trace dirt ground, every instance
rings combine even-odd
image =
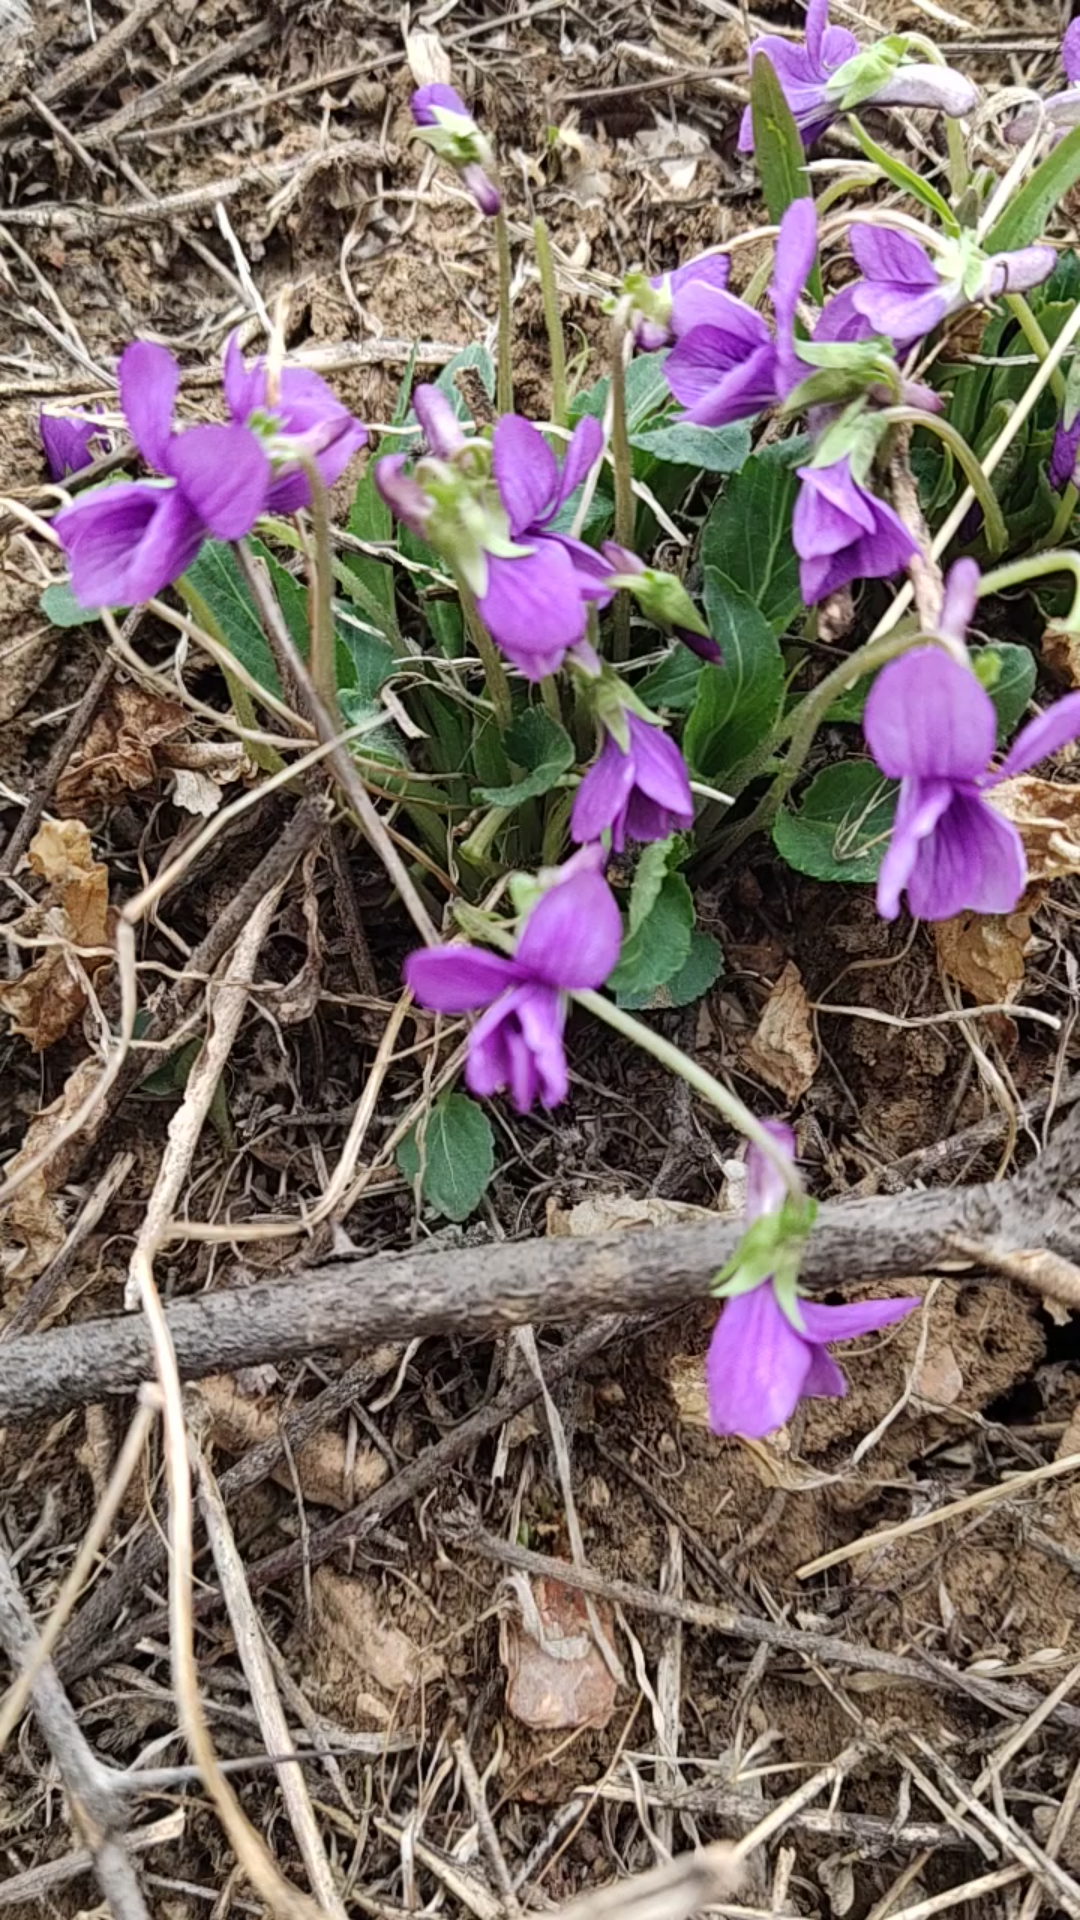
[[[1016,1291],[927,1277],[922,1312],[852,1354],[848,1398],[814,1406],[768,1447],[716,1441],[704,1427],[700,1368],[710,1316],[696,1309],[628,1332],[409,1492],[431,1447],[561,1353],[561,1338],[424,1342],[205,1382],[189,1394],[192,1425],[219,1478],[280,1432],[281,1419],[345,1383],[311,1442],[224,1490],[294,1743],[321,1756],[303,1767],[316,1830],[350,1913],[468,1912],[480,1920],[555,1903],[720,1836],[736,1839],[823,1766],[836,1776],[752,1862],[738,1899],[753,1909],[881,1920],[954,1889],[957,1912],[1020,1914],[1036,1844],[1045,1914],[1074,1911],[1051,1868],[1080,1877],[1078,1710],[1035,1724],[987,1785],[985,1763],[1078,1658],[1080,1492],[1051,1474],[918,1532],[904,1522],[1080,1452],[1078,1336]],[[185,408],[212,415],[212,374],[230,330],[258,345],[261,307],[290,287],[289,348],[311,354],[362,419],[385,422],[415,342],[424,367],[494,327],[494,286],[483,224],[410,143],[402,16],[348,1],[40,4],[0,63],[0,493],[9,501],[0,556],[0,834],[9,835],[100,661],[97,639],[46,624],[37,605],[51,565],[17,514],[49,503],[36,420],[45,399],[116,405],[111,368],[133,334],[152,334],[182,358]],[[814,1192],[823,1198],[903,1186],[1007,1176],[1076,1091],[1075,882],[1032,905],[1022,1002],[1060,1018],[1058,1031],[1020,1018],[912,1025],[954,1004],[933,937],[882,924],[867,895],[799,880],[754,846],[698,892],[698,923],[721,938],[726,968],[715,990],[669,1029],[765,1111],[786,1103],[751,1044],[770,991],[792,965],[805,994],[811,1069],[789,1106]],[[748,20],[796,24],[795,4],[623,0],[602,12],[550,0],[499,13],[465,1],[412,21],[439,36],[504,156],[517,241],[538,209],[556,236],[570,337],[586,357],[598,334],[597,292],[636,261],[657,270],[755,219],[754,181],[734,151]],[[604,1227],[740,1203],[735,1139],[655,1072],[583,1026],[571,1101],[528,1124],[497,1111],[499,1168],[480,1224],[432,1229],[379,1149],[418,1084],[415,1057],[387,1070],[352,1206],[314,1234],[178,1244],[161,1277],[170,1297],[232,1286],[329,1253]],[[373,975],[360,980],[328,861],[313,864],[285,895],[259,967],[291,1011],[246,1023],[229,1068],[227,1121],[201,1139],[183,1205],[200,1221],[296,1216],[324,1193],[391,1017],[407,934],[368,855],[348,852]],[[54,1656],[87,1742],[110,1768],[184,1769],[164,1610],[163,1462],[154,1439]],[[94,1195],[106,1198],[31,1325],[114,1312],[176,1099],[127,1098],[100,1138],[0,1243],[6,1310],[17,1312]],[[36,1620],[47,1618],[114,1467],[134,1408],[116,1399],[0,1434],[0,1539]],[[161,690],[154,709],[110,720],[113,762],[72,786],[66,813],[88,825],[114,910],[190,843],[201,820],[177,805]],[[65,1817],[57,1766],[32,1714],[0,1755],[0,1911],[70,1916],[97,1897]],[[181,1773],[147,1787],[129,1814],[149,1910],[168,1918],[265,1912],[200,1785]],[[246,1815],[295,1883],[309,1882],[253,1690],[200,1535],[196,1635],[199,1686],[219,1758],[254,1762],[231,1776]],[[935,30],[981,74],[1050,76],[1063,18],[1051,0],[871,0],[837,19]],[[217,837],[146,929],[140,957],[157,979],[182,966],[283,827],[273,800]],[[99,1001],[43,1052],[0,1032],[0,1148],[9,1155],[95,1052],[119,1002],[106,974]],[[592,1643],[582,1602],[527,1555],[575,1558],[638,1595],[596,1602],[617,1678]],[[518,404],[547,406],[539,293],[518,277]],[[217,670],[187,659],[174,740],[216,747]],[[321,1530],[377,1493],[385,1505],[348,1547],[320,1554]],[[800,1567],[893,1525],[899,1536],[805,1579]],[[176,637],[147,624],[137,644],[168,680]],[[28,905],[26,871],[4,878],[3,918]],[[561,1662],[529,1636],[539,1616]],[[555,1710],[578,1687],[573,1728]]]

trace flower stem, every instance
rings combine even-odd
[[[754,832],[770,826],[787,793],[802,769],[819,728],[833,703],[855,680],[875,670],[906,650],[924,636],[918,633],[906,632],[900,636],[895,633],[868,642],[851,654],[830,673],[801,701],[774,740],[773,747],[789,732],[790,744],[783,763],[765,794],[750,814],[723,836],[720,844],[723,857],[727,858]]]
[[[310,587],[310,642],[309,669],[315,689],[331,717],[340,724],[337,690],[335,653],[336,647],[333,612],[333,548],[327,494],[314,459],[303,458],[300,463],[308,481],[311,497],[310,508],[313,538]]]
[[[497,347],[496,398],[497,411],[500,415],[513,411],[511,299],[512,266],[509,233],[505,212],[500,209],[495,218],[498,266],[498,324]]]
[[[738,1097],[682,1050],[598,992],[579,991],[571,994],[573,1000],[656,1059],[666,1068],[680,1077],[765,1155],[774,1169],[783,1177],[786,1188],[796,1198],[802,1198],[803,1189],[796,1167],[780,1150],[767,1131]]]
[[[1004,551],[1009,539],[1000,505],[977,457],[965,439],[949,422],[938,416],[913,408],[900,406],[886,409],[883,417],[896,423],[924,428],[937,435],[954,456],[983,511],[988,546],[994,556]]]
[[[488,692],[500,730],[505,732],[512,723],[513,715],[511,694],[508,680],[496,647],[483,624],[470,592],[461,584],[460,597],[469,638],[482,663]]]
[[[1046,534],[1035,546],[1033,551],[1038,553],[1050,548],[1057,547],[1060,541],[1066,537],[1074,516],[1080,496],[1076,484],[1070,480],[1066,485],[1059,501],[1052,524]]]
[[[979,597],[1000,593],[1034,579],[1057,572],[1066,572],[1072,575],[1074,586],[1073,603],[1064,621],[1059,624],[1071,631],[1080,631],[1080,555],[1072,551],[1059,549],[1025,556],[983,575],[978,586]]]
[[[565,345],[553,259],[547,225],[542,216],[537,216],[532,227],[549,350],[552,394],[551,419],[556,426],[566,427],[568,415]]]
[[[627,331],[628,304],[625,299],[618,302],[612,320],[610,344],[611,453],[614,483],[613,535],[617,546],[633,550],[635,515],[632,461],[626,407],[625,349]],[[630,609],[628,596],[622,592],[616,595],[613,610],[613,658],[623,662],[629,655]]]
[[[554,675],[547,675],[540,681],[540,689],[542,704],[547,713],[559,726],[564,726],[558,684]]]
[[[1051,352],[1051,347],[1042,328],[1027,299],[1020,293],[1006,294],[1006,303],[1020,327],[1028,343],[1040,361],[1045,361]],[[1058,364],[1050,375],[1050,386],[1060,408],[1064,405],[1066,394],[1066,383],[1064,374]]]

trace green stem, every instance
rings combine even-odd
[[[508,680],[496,647],[480,618],[471,594],[463,585],[460,590],[460,597],[469,638],[482,663],[488,692],[500,730],[504,732],[510,727],[513,718],[512,699]]]
[[[774,1169],[782,1176],[787,1190],[796,1198],[802,1198],[803,1189],[796,1167],[780,1150],[767,1131],[740,1099],[683,1051],[599,993],[591,991],[577,991],[569,997],[681,1078],[765,1155]]]
[[[953,454],[983,511],[988,546],[994,556],[1004,551],[1008,542],[1008,533],[1000,505],[989,481],[975,453],[960,433],[942,417],[909,407],[893,407],[884,411],[883,417],[897,424],[907,424],[924,428],[937,435]]]
[[[540,688],[542,703],[549,716],[561,727],[564,726],[558,684],[554,675],[547,675],[540,681]]]
[[[1072,575],[1074,583],[1074,599],[1068,615],[1060,625],[1072,631],[1080,631],[1080,554],[1067,550],[1056,550],[1023,557],[982,575],[978,588],[978,597],[999,593],[1054,572],[1066,572]]]
[[[753,833],[770,826],[787,793],[802,769],[819,728],[833,703],[855,680],[875,670],[916,643],[922,636],[914,633],[892,634],[870,641],[850,655],[818,684],[797,707],[773,740],[773,749],[786,734],[790,732],[790,745],[782,765],[765,794],[751,813],[722,837],[721,850],[725,859]]]
[[[949,180],[953,205],[958,204],[966,190],[970,176],[967,152],[962,130],[958,121],[946,115],[946,130]]]
[[[1051,353],[1051,346],[1037,318],[1025,297],[1018,293],[1006,294],[1006,303],[1019,325],[1029,345],[1042,363]],[[1064,375],[1059,364],[1050,375],[1050,385],[1059,406],[1063,406],[1066,398],[1066,383]]]
[[[459,855],[471,864],[487,863],[491,848],[500,828],[511,813],[510,809],[494,807],[485,814],[466,840],[460,843]]]
[[[498,414],[513,412],[511,296],[512,266],[509,233],[505,213],[500,209],[495,218],[498,266],[498,325],[497,348],[496,401]]]
[[[612,320],[610,343],[611,372],[610,391],[612,405],[611,450],[614,485],[613,535],[616,544],[628,550],[633,549],[635,518],[632,461],[626,407],[625,347],[628,306],[624,299],[617,304]],[[613,610],[613,656],[616,661],[625,661],[629,655],[630,609],[628,596],[621,591],[616,597]]]
[[[552,389],[551,418],[555,426],[566,427],[568,416],[565,345],[553,259],[547,225],[541,216],[534,219],[533,234],[549,350]]]

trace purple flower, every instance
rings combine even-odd
[[[911,914],[925,920],[946,919],[967,908],[982,913],[1010,913],[1026,885],[1026,861],[1019,833],[983,796],[999,782],[1027,770],[1080,734],[1080,692],[1067,696],[1023,728],[998,768],[989,767],[997,733],[994,704],[971,670],[939,647],[917,647],[888,664],[876,678],[865,705],[864,733],[874,760],[885,775],[901,781],[895,824],[878,880],[877,905],[883,918],[895,919],[905,889]]]
[[[39,426],[42,443],[52,478],[58,482],[71,473],[77,473],[93,462],[101,450],[103,436],[101,427],[93,418],[77,414],[59,414],[42,410],[39,417]]]
[[[867,332],[888,335],[900,349],[925,335],[948,316],[969,305],[987,302],[1002,292],[1024,291],[1042,283],[1053,271],[1057,255],[1052,247],[1035,246],[987,257],[980,253],[968,236],[943,248],[934,259],[914,237],[857,221],[851,228],[850,247],[863,276],[835,297],[827,309],[830,336],[836,339],[839,319],[851,312],[867,321]]]
[[[800,382],[806,371],[796,356],[792,331],[796,305],[810,272],[816,251],[816,220],[812,201],[804,198],[794,201],[783,216],[778,233],[770,294],[775,320],[775,335],[758,312],[725,291],[695,279],[686,283],[679,294],[679,337],[664,366],[664,374],[674,396],[686,410],[683,417],[699,425],[718,426],[746,418],[781,400]]]
[[[1061,57],[1068,85],[1066,89],[1049,96],[1043,101],[1044,123],[1053,128],[1055,140],[1062,138],[1066,131],[1080,122],[1080,16],[1072,20],[1063,37]],[[1023,144],[1031,137],[1039,123],[1037,111],[1029,108],[1022,111],[1006,128],[1005,137],[1014,144]]]
[[[748,48],[751,71],[755,57],[761,53],[772,64],[805,146],[810,146],[840,112],[858,104],[935,107],[956,118],[971,111],[977,101],[977,90],[955,71],[942,65],[907,62],[901,35],[863,51],[850,31],[828,25],[828,0],[809,0],[803,46],[774,35],[764,35]],[[739,151],[752,152],[754,147],[751,109],[746,108],[739,135]]]
[[[1061,424],[1056,428],[1048,471],[1051,487],[1061,489],[1070,481],[1075,482],[1080,450],[1080,412],[1069,427]]]
[[[586,543],[550,529],[563,503],[575,492],[602,451],[603,433],[599,421],[587,414],[576,424],[560,467],[539,429],[521,416],[509,414],[499,418],[492,439],[492,474],[513,545],[526,550],[510,557],[488,551],[486,589],[476,597],[479,615],[501,649],[528,680],[537,681],[560,668],[567,651],[585,642],[587,602],[606,605],[611,596],[608,564]]]
[[[306,473],[295,464],[299,456],[312,460],[324,488],[332,487],[367,440],[366,430],[337,398],[323,378],[311,370],[286,364],[278,370],[273,398],[266,362],[262,357],[246,368],[236,335],[229,338],[225,354],[223,384],[233,429],[191,429],[182,436],[186,442],[194,430],[205,433],[244,430],[256,438],[255,422],[270,429],[267,443],[273,474],[255,517],[264,512],[288,515],[310,505],[310,487]]]
[[[494,176],[496,164],[492,148],[454,87],[441,83],[431,83],[415,90],[410,105],[418,135],[445,163],[458,173],[482,214],[491,218],[499,212],[502,200]]]
[[[762,1438],[787,1422],[801,1398],[842,1397],[847,1393],[845,1377],[826,1350],[826,1343],[867,1333],[900,1319],[920,1303],[916,1298],[865,1301],[844,1306],[824,1306],[797,1295],[782,1304],[770,1276],[754,1287],[726,1298],[705,1359],[710,1428],[715,1434]],[[747,1217],[750,1222],[780,1210],[786,1193],[782,1176],[752,1142],[747,1149]],[[766,1121],[762,1125],[785,1156],[793,1160],[795,1143],[791,1129],[780,1122]]]
[[[724,254],[705,254],[670,272],[652,277],[642,284],[634,286],[635,302],[631,310],[630,324],[635,344],[644,351],[656,351],[669,345],[688,328],[687,314],[692,310],[685,297],[685,290],[695,284],[722,291],[726,286],[730,270],[730,258]],[[631,276],[632,281],[637,282],[639,276]]]
[[[916,542],[893,509],[856,481],[848,454],[828,465],[797,469],[801,485],[793,516],[793,542],[800,559],[800,589],[804,602],[809,606],[856,579],[885,578],[902,568],[917,550]]]
[[[518,1113],[527,1112],[537,1098],[549,1109],[567,1097],[568,1075],[563,1039],[569,992],[601,987],[617,962],[621,941],[621,922],[616,902],[599,869],[599,855],[592,848],[568,862],[560,878],[530,911],[512,959],[472,946],[450,946],[411,953],[404,967],[405,981],[422,1005],[447,1015],[487,1009],[469,1033],[465,1078],[470,1090],[482,1098],[507,1089]]]
[[[137,606],[158,594],[191,564],[205,539],[205,528],[177,484],[145,481],[104,485],[85,493],[55,516],[52,523],[64,549],[70,570],[72,592],[79,605],[87,609]]]
[[[585,775],[577,791],[571,815],[570,834],[578,842],[596,842],[605,830],[610,828],[613,852],[621,853],[628,838],[641,843],[665,839],[673,832],[693,825],[693,803],[686,766],[677,747],[666,734],[628,710],[623,713],[629,737],[627,750],[608,732],[600,755]]]

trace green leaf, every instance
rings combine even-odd
[[[791,867],[816,879],[869,883],[876,878],[887,843],[895,807],[897,783],[885,779],[869,761],[848,761],[825,768],[809,783],[797,811],[781,811],[773,827],[773,844]]]
[[[365,760],[381,760],[394,767],[407,767],[409,762],[398,734],[383,708],[354,688],[340,689],[339,699],[343,718],[349,727],[364,727],[365,731],[357,735],[349,744],[352,752]]]
[[[394,671],[395,653],[391,643],[353,618],[345,607],[337,606],[335,612],[336,666],[339,690],[352,689],[365,699],[373,701],[381,687]]]
[[[668,980],[647,994],[623,993],[619,995],[619,1005],[628,1010],[660,1011],[684,1007],[699,999],[713,986],[723,968],[723,954],[718,942],[711,934],[696,930],[691,933],[689,952],[681,968]]]
[[[792,518],[799,485],[795,471],[780,457],[756,454],[733,476],[711,508],[703,529],[701,552],[702,564],[717,571],[746,594],[779,637],[802,610],[798,558],[792,542]]]
[[[525,770],[525,779],[510,785],[477,788],[477,796],[491,806],[513,808],[550,791],[575,760],[575,747],[568,734],[542,707],[529,707],[521,712],[503,737],[509,758]]]
[[[1075,127],[1045,155],[1019,191],[1011,200],[983,242],[984,249],[988,254],[1019,249],[1040,239],[1048,219],[1068,191],[1080,178],[1080,127]]]
[[[741,423],[718,428],[699,427],[690,422],[678,421],[631,434],[631,447],[651,454],[657,460],[673,465],[685,465],[701,471],[724,474],[738,471],[749,456],[752,442],[748,428]]]
[[[704,605],[711,633],[722,649],[722,663],[705,665],[701,668],[696,699],[685,726],[682,743],[685,756],[696,773],[709,782],[720,783],[763,741],[781,708],[784,680],[783,662],[776,636],[766,619],[746,593],[712,567],[705,568]]]
[[[988,689],[997,714],[997,744],[1004,745],[1019,723],[1034,690],[1036,679],[1036,663],[1028,647],[1014,643],[996,642],[991,645],[972,649],[975,660],[984,655],[996,656],[999,663],[999,672],[995,683]]]
[[[422,1199],[436,1212],[454,1221],[463,1221],[475,1210],[491,1179],[494,1168],[494,1133],[483,1108],[464,1094],[449,1092],[439,1096],[426,1119],[403,1139],[397,1150],[397,1163],[402,1176],[412,1185],[420,1175]]]
[[[638,683],[635,690],[644,703],[654,709],[666,708],[673,712],[686,712],[693,706],[697,696],[703,662],[690,648],[680,643]]]
[[[280,697],[282,692],[280,680],[247,587],[231,548],[224,543],[208,540],[177,583],[198,621],[202,617],[201,608],[209,614],[209,628],[220,635],[224,643],[259,686]]]
[[[628,911],[628,931],[631,935],[637,932],[652,911],[661,891],[676,851],[674,835],[665,840],[646,844],[642,849],[633,874]]]
[[[45,588],[39,599],[39,608],[51,624],[59,628],[72,628],[93,624],[99,617],[97,613],[83,609],[75,599],[68,581],[58,581]]]
[[[667,356],[666,350],[637,354],[627,366],[625,378],[627,420],[628,432],[632,435],[641,431],[646,422],[670,404],[670,392],[663,371]],[[585,414],[602,419],[607,402],[610,380],[605,375],[589,389],[576,396],[570,411],[573,423]]]
[[[350,534],[369,543],[392,542],[394,537],[393,517],[375,487],[374,469],[379,450],[375,449],[359,479],[348,518],[348,530]],[[365,589],[370,599],[379,609],[389,631],[396,629],[396,607],[394,577],[391,563],[352,552],[345,552],[345,565]]]
[[[618,996],[623,993],[650,994],[680,971],[688,957],[694,921],[694,907],[689,887],[681,873],[671,873],[666,876],[649,913],[638,928],[624,938],[619,961],[606,985]]]
[[[848,125],[867,158],[876,165],[895,186],[909,193],[937,217],[945,231],[955,237],[961,232],[960,225],[951,207],[938,191],[904,163],[873,140],[855,116],[850,116]]]
[[[767,56],[759,52],[752,61],[750,99],[755,159],[770,220],[777,225],[790,205],[797,199],[812,197],[805,165],[805,148],[775,68]]]
[[[291,638],[303,657],[307,657],[310,635],[307,590],[260,539],[255,538],[250,541],[251,552],[263,561],[269,573],[274,592],[285,619]]]
[[[459,419],[471,419],[471,411],[455,382],[454,375],[461,370],[475,371],[489,400],[493,399],[495,391],[495,371],[493,359],[487,349],[477,344],[470,344],[451,357],[434,382],[435,386],[451,403]]]

